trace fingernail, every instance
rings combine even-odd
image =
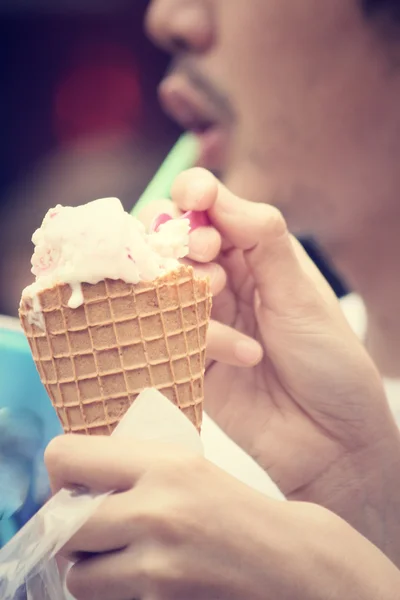
[[[263,353],[261,345],[254,340],[248,339],[246,340],[242,340],[236,343],[234,350],[236,358],[244,365],[253,366],[260,362]]]

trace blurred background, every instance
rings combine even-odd
[[[153,47],[144,35],[142,25],[147,1],[91,0],[2,0],[0,4],[0,107],[1,131],[0,148],[0,314],[16,314],[22,288],[30,282],[31,235],[40,224],[47,209],[57,204],[77,205],[100,197],[117,196],[130,209],[181,132],[162,113],[157,102],[156,87],[167,67],[168,57]]]
[[[148,0],[0,0],[0,355],[0,548],[39,507],[50,492],[43,462],[43,450],[49,440],[60,432],[60,426],[36,371],[28,345],[22,333],[13,331],[16,322],[1,315],[16,316],[22,288],[31,282],[30,261],[32,250],[31,237],[47,210],[57,204],[76,205],[101,197],[118,196],[129,211],[182,131],[161,112],[157,99],[157,86],[168,66],[168,57],[152,46],[143,33],[143,20]],[[305,247],[341,296],[344,288],[329,269],[312,240],[306,240]]]
[[[151,45],[144,35],[142,26],[147,0],[0,0],[0,128],[0,314],[16,315],[22,288],[30,282],[31,235],[40,224],[46,210],[57,204],[77,205],[104,196],[118,196],[127,209],[131,208],[181,132],[160,110],[156,94],[157,85],[168,65],[168,57]],[[341,285],[326,267],[312,241],[307,241],[307,249],[329,277],[339,295],[343,292]]]

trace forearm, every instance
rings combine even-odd
[[[349,455],[333,465],[316,481],[290,495],[289,500],[298,500],[316,503],[338,514],[379,548],[400,568],[400,436],[393,436],[390,440],[386,439],[378,446],[366,449],[356,455]]]

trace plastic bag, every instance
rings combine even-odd
[[[61,490],[34,516],[0,552],[0,600],[67,600],[55,558],[57,553],[94,513],[108,494],[93,494],[81,489],[72,491]],[[190,453],[203,454],[203,447],[196,429],[176,407],[158,391],[149,388],[140,394],[112,434],[139,440],[152,440],[164,443],[172,443],[181,445]]]

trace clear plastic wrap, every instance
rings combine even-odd
[[[85,490],[80,489],[75,491],[61,490],[36,514],[0,552],[0,600],[68,600],[66,595],[55,558],[59,551],[94,513],[108,494],[92,494]],[[149,389],[141,393],[115,430],[113,435],[128,437],[139,440],[152,440],[164,443],[172,443],[182,445],[190,453],[203,454],[202,443],[195,428],[177,408],[158,391]]]

